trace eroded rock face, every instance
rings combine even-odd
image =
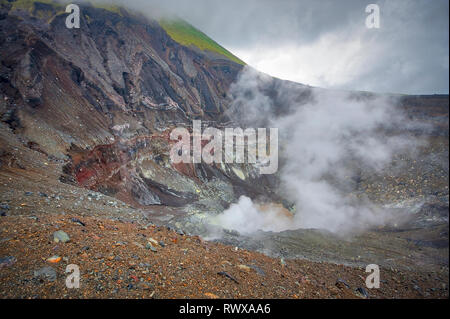
[[[68,152],[70,160],[64,167],[60,180],[114,196],[137,207],[142,207],[153,205],[183,206],[203,199],[213,199],[226,206],[242,194],[250,194],[254,196],[271,194],[269,186],[275,182],[274,178],[259,175],[253,166],[246,164],[204,164],[182,163],[174,164],[170,161],[169,154],[171,148],[175,141],[169,140],[169,131],[163,133],[137,137],[132,139],[117,139],[114,143],[99,145],[90,150],[85,150],[73,145]]]
[[[158,22],[124,12],[117,13],[82,5],[81,29],[67,29],[64,24],[66,15],[52,5],[35,2],[25,10],[14,8],[14,0],[0,0],[0,170],[13,170],[14,175],[37,182],[45,174],[47,180],[57,180],[110,195],[152,215],[152,219],[193,234],[210,236],[210,228],[204,225],[204,216],[222,212],[243,194],[257,200],[260,210],[275,209],[280,217],[291,218],[292,203],[282,200],[275,192],[279,187],[276,175],[260,176],[252,165],[234,164],[172,164],[169,159],[170,142],[169,133],[175,126],[190,127],[194,118],[215,127],[233,126],[232,119],[238,118],[242,127],[266,127],[271,117],[289,114],[296,106],[314,98],[309,87],[257,74],[257,86],[273,107],[265,117],[250,118],[244,102],[231,103],[230,88],[241,74],[242,66],[222,56],[182,46],[170,38]],[[396,203],[401,200],[399,211],[412,211],[417,203],[427,202],[402,228],[385,228],[360,237],[352,243],[330,234],[314,230],[287,230],[280,233],[265,232],[249,238],[234,231],[219,229],[223,243],[259,251],[279,257],[294,257],[364,266],[373,262],[390,266],[416,264],[418,260],[425,264],[448,265],[448,212],[448,157],[448,96],[403,97],[400,102],[409,118],[419,122],[433,123],[428,132],[412,129],[406,133],[429,138],[429,144],[419,157],[408,159],[401,170],[395,164],[381,174],[373,174],[357,168],[347,191],[362,192],[378,203]],[[95,193],[74,204],[84,209]],[[12,210],[6,205],[0,215],[9,215]],[[394,259],[391,251],[403,252]],[[355,93],[356,98],[364,98],[365,94]],[[56,183],[55,189],[64,185]]]
[[[36,2],[29,8],[21,8],[8,1],[1,1],[0,36],[2,62],[0,68],[0,89],[4,94],[0,112],[3,122],[36,148],[53,159],[66,161],[60,180],[114,196],[138,207],[158,204],[181,206],[203,198],[213,197],[224,203],[234,200],[240,194],[249,192],[257,195],[267,192],[268,179],[252,174],[253,167],[242,165],[171,164],[169,160],[170,141],[168,132],[177,125],[189,126],[193,119],[200,119],[219,126],[229,120],[225,114],[229,103],[227,96],[228,88],[236,79],[242,67],[226,57],[183,46],[172,40],[158,22],[124,11],[119,13],[84,5],[80,7],[83,14],[80,29],[69,29],[65,27],[66,14],[62,14],[58,6]]]
[[[52,17],[49,21],[35,18],[33,10],[11,9],[11,3],[2,0],[1,38],[2,48],[2,89],[21,100],[12,101],[20,111],[40,119],[52,130],[61,131],[73,138],[75,144],[93,146],[109,139],[112,135],[111,127],[130,125],[130,129],[151,132],[170,123],[185,122],[193,115],[217,120],[227,106],[226,95],[228,87],[235,79],[242,66],[227,59],[214,59],[179,44],[172,40],[159,25],[157,21],[149,20],[126,13],[122,15],[84,5],[81,9],[84,16],[80,29],[69,29],[65,27],[65,14],[59,14],[51,5],[39,9]],[[51,141],[57,144],[68,144],[67,138],[60,132]],[[79,134],[80,124],[86,134]]]
[[[245,102],[230,103],[230,87],[241,74],[243,66],[230,60],[226,57],[183,46],[173,40],[156,21],[123,11],[113,12],[84,5],[80,7],[83,14],[80,29],[66,29],[65,23],[66,14],[53,5],[34,2],[27,10],[14,7],[14,1],[0,0],[0,93],[0,121],[11,130],[22,144],[46,156],[49,162],[65,164],[60,176],[61,181],[101,192],[118,198],[137,207],[152,205],[186,206],[195,210],[199,207],[216,207],[219,211],[244,194],[252,198],[263,197],[266,201],[283,202],[275,192],[278,184],[276,175],[260,176],[252,165],[236,164],[174,164],[169,161],[170,140],[169,133],[176,126],[189,127],[195,118],[215,127],[232,126],[230,113],[242,121],[241,126],[266,127],[271,117],[289,114],[293,108],[314,98],[309,87],[259,74],[257,86],[273,107],[268,114],[257,122],[246,114]],[[431,169],[439,174],[439,189],[448,196],[448,164],[440,173],[442,160],[448,160],[448,97],[409,97],[404,99],[404,106],[410,117],[428,122],[438,122],[428,134],[434,138],[441,151],[431,150],[423,163],[438,163]],[[368,176],[363,172],[354,176],[355,188],[377,198],[386,197],[385,201],[392,201],[391,194],[398,194],[396,178],[390,178],[393,187],[374,187],[383,176]],[[23,168],[23,159],[9,151],[0,151],[0,166]],[[424,170],[419,166],[410,164],[418,172],[411,170],[411,177],[420,176]],[[435,192],[432,186],[428,188],[427,193]]]

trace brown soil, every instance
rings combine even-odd
[[[259,253],[242,250],[216,243],[206,242],[197,237],[184,236],[166,228],[153,225],[143,226],[136,222],[118,221],[102,217],[51,214],[47,215],[1,217],[1,256],[15,256],[16,263],[2,268],[0,274],[0,298],[7,298],[360,298],[355,291],[358,287],[365,287],[365,269],[323,263],[316,263],[300,260],[281,260],[271,258]],[[381,288],[367,290],[371,298],[448,298],[447,281],[442,274],[409,272],[390,269],[381,269]],[[80,289],[68,289],[65,285],[65,269],[68,264],[76,264],[81,269]],[[57,271],[57,279],[52,282],[46,279],[34,278],[34,271],[46,266],[52,266]],[[66,243],[54,243],[52,234],[57,230],[64,230],[72,239]],[[151,238],[164,244],[164,248],[159,244],[153,244],[157,252],[145,247]],[[57,263],[50,263],[47,259],[55,255],[63,258]],[[73,222],[71,218],[79,218],[86,226]],[[348,287],[343,283],[338,283],[338,279],[345,281]]]

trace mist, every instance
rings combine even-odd
[[[280,189],[276,192],[296,205],[292,216],[281,215],[277,210],[262,211],[257,203],[244,196],[213,220],[215,224],[247,234],[260,230],[279,231],[290,229],[313,228],[325,229],[337,233],[348,233],[363,230],[373,226],[386,224],[390,217],[389,212],[369,200],[365,194],[352,192],[353,177],[357,176],[360,170],[381,172],[396,154],[415,151],[419,142],[411,137],[386,135],[382,133],[393,129],[406,128],[411,125],[395,106],[394,100],[379,96],[362,99],[356,98],[354,93],[344,91],[309,88],[311,95],[306,102],[299,102],[293,92],[301,90],[300,85],[287,81],[275,88],[281,97],[288,114],[280,115],[273,100],[263,87],[273,79],[247,66],[241,73],[239,79],[230,87],[231,111],[227,114],[243,126],[279,128],[280,138],[280,162],[285,163],[279,168]],[[382,46],[376,41],[369,41],[372,46],[362,45],[358,40],[355,45],[363,54],[364,59],[356,59],[354,54],[342,56],[342,47],[348,47],[348,39],[339,35],[348,33],[346,29],[338,28],[337,33],[328,29],[322,32],[332,32],[333,36],[325,37],[334,41],[327,41],[321,46],[323,51],[330,52],[330,48],[337,49],[322,60],[317,60],[317,50],[311,50],[305,55],[290,54],[290,63],[299,60],[314,65],[325,65],[324,60],[335,66],[343,66],[331,71],[339,78],[354,89],[364,84],[364,89],[377,89],[381,86],[402,87],[393,91],[403,91],[404,78],[398,79],[395,74],[385,74],[394,64],[389,62],[380,66],[377,61],[385,61],[384,54],[393,51],[394,46]],[[122,5],[153,18],[165,16],[179,15],[198,26],[197,15],[188,13],[198,10],[204,18],[204,3],[193,7],[191,2],[181,2],[177,7],[171,2],[164,5],[157,0],[141,1],[106,0],[101,2]],[[326,74],[330,74],[330,68],[326,68],[313,76],[323,79]],[[448,69],[448,58],[440,64]],[[279,45],[276,50],[285,51],[286,46]],[[328,80],[324,80],[325,86],[334,87]],[[408,76],[416,81],[424,76]],[[375,72],[365,72],[369,65]],[[349,65],[355,66],[355,70],[347,70]],[[216,38],[213,31],[213,38],[220,42],[220,37]],[[309,39],[307,43],[314,43],[314,39]],[[247,50],[247,46],[242,45],[242,50]],[[239,38],[239,32],[235,32],[235,37]],[[267,50],[255,50],[263,53]],[[371,58],[367,60],[368,51]],[[227,19],[233,16],[224,15]],[[256,40],[254,47],[259,45]]]
[[[448,37],[448,0],[400,0],[392,1],[382,0],[374,2],[380,5],[381,15],[381,29],[366,29],[365,24],[367,3],[357,0],[333,1],[287,0],[281,1],[265,0],[229,1],[195,0],[97,0],[95,2],[111,3],[121,5],[152,18],[157,18],[163,15],[178,16],[189,22],[247,63],[258,70],[280,78],[314,86],[338,89],[417,94],[448,93],[449,82],[448,78],[449,60]]]
[[[228,1],[199,0],[95,0],[96,3],[116,4],[155,19],[163,17],[180,17],[192,24],[249,65],[273,76],[314,86],[339,89],[389,93],[420,94],[448,93],[449,82],[448,15],[448,0],[402,0],[390,1],[382,0],[374,2],[381,6],[381,29],[367,29],[364,22],[366,17],[365,8],[368,3],[356,0],[334,1],[287,0],[281,1],[266,0]]]
[[[281,182],[278,193],[295,204],[294,214],[290,217],[285,215],[281,216],[277,210],[262,211],[250,198],[244,196],[213,220],[224,228],[233,229],[244,234],[251,234],[258,230],[279,231],[291,229],[310,228],[324,229],[337,233],[345,234],[360,231],[376,225],[382,225],[391,217],[388,211],[372,203],[365,194],[352,192],[355,176],[357,177],[361,170],[379,173],[392,161],[393,156],[414,151],[420,143],[417,139],[404,135],[400,136],[385,134],[394,128],[399,129],[412,125],[395,106],[395,99],[378,96],[363,98],[357,98],[355,93],[310,88],[312,95],[305,101],[299,102],[292,93],[294,89],[291,83],[285,82],[276,89],[284,94],[281,98],[288,113],[277,117],[275,104],[263,88],[272,80],[248,67],[242,73],[238,81],[231,87],[230,94],[233,100],[230,114],[237,114],[236,121],[258,124],[266,123],[279,129],[280,161],[284,162],[278,173]],[[297,91],[304,89],[298,85]]]

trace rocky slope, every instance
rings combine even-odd
[[[96,271],[118,271],[129,266],[107,260],[108,248],[120,240],[129,249],[135,249],[138,263],[148,263],[149,251],[133,244],[144,245],[142,233],[166,241],[175,236],[195,254],[185,256],[181,246],[168,253],[149,254],[162,269],[154,287],[165,285],[161,279],[170,268],[167,262],[178,263],[180,258],[198,261],[209,276],[204,285],[221,280],[222,285],[235,285],[229,279],[215,276],[222,270],[241,280],[237,265],[254,262],[268,274],[261,289],[249,290],[258,277],[254,272],[249,282],[238,289],[226,286],[206,292],[221,297],[314,297],[314,288],[321,291],[319,297],[353,297],[355,288],[363,285],[359,268],[347,268],[352,289],[343,292],[334,289],[338,275],[324,275],[341,267],[330,264],[317,264],[316,284],[302,293],[292,284],[309,263],[296,261],[283,269],[278,258],[292,257],[343,264],[359,267],[377,261],[395,280],[389,280],[386,289],[372,294],[379,297],[407,297],[448,296],[448,96],[407,96],[396,99],[412,121],[429,124],[427,131],[412,129],[406,133],[425,138],[429,141],[414,158],[398,157],[382,175],[365,172],[355,175],[353,192],[363,192],[375,202],[399,204],[392,209],[411,212],[408,219],[398,221],[399,226],[371,230],[350,241],[316,230],[287,231],[280,233],[263,233],[253,238],[246,238],[234,232],[224,231],[222,241],[230,245],[266,253],[278,259],[240,250],[235,257],[229,247],[209,243],[218,251],[207,257],[213,260],[222,255],[230,264],[221,265],[195,260],[203,247],[192,237],[181,237],[162,228],[152,228],[150,235],[135,224],[146,225],[150,222],[171,227],[190,235],[204,235],[203,215],[221,212],[242,195],[283,204],[287,209],[292,207],[277,191],[278,176],[261,176],[253,164],[171,164],[169,132],[176,126],[191,127],[193,118],[218,127],[235,125],[236,114],[230,116],[230,88],[244,67],[242,62],[199,31],[184,23],[160,22],[120,8],[82,5],[81,29],[66,29],[64,6],[50,1],[0,0],[0,188],[1,258],[13,257],[14,263],[2,258],[1,289],[4,297],[61,297],[66,293],[74,297],[109,296],[118,288],[122,296],[149,297],[153,291],[158,297],[208,297],[178,281],[173,290],[156,289],[132,290],[127,285],[136,286],[128,269],[116,288],[97,278]],[[95,270],[87,275],[90,289],[82,296],[60,291],[51,284],[44,289],[33,278],[32,272],[45,266],[51,250],[65,258],[61,263],[86,263]],[[271,102],[274,115],[290,113],[287,97],[301,104],[311,99],[312,88],[299,84],[265,77],[258,85]],[[74,239],[75,253],[46,239],[62,224]],[[87,230],[104,240],[86,238],[83,244],[80,228],[74,228],[67,216],[86,220],[88,225],[108,223],[107,228]],[[403,269],[407,273],[400,279],[390,267]],[[197,37],[188,41],[182,36],[186,29]],[[131,254],[119,257],[125,264],[133,262]],[[201,272],[189,274],[190,280],[200,280]],[[287,279],[283,289],[277,287],[279,278]],[[357,93],[357,98],[370,98],[370,94]],[[18,270],[22,275],[13,280],[11,274]],[[31,239],[39,239],[39,245],[31,243]],[[133,274],[139,281],[146,276]],[[89,251],[82,251],[85,246],[94,247]],[[177,273],[176,281],[185,277]]]
[[[65,163],[60,179],[64,182],[71,183],[111,195],[139,207],[157,204],[181,206],[225,189],[221,197],[228,203],[238,195],[229,191],[234,183],[238,191],[254,189],[255,194],[266,192],[263,186],[268,182],[255,182],[262,177],[255,175],[251,167],[239,166],[214,167],[202,165],[171,165],[168,160],[170,147],[169,132],[175,126],[191,126],[192,119],[213,120],[219,126],[229,120],[224,114],[228,105],[227,90],[243,66],[219,53],[180,44],[172,39],[156,20],[150,20],[122,9],[111,10],[81,5],[83,16],[80,29],[66,29],[61,6],[50,2],[2,1],[1,27],[2,61],[0,73],[3,96],[1,103],[2,122],[24,143],[47,156],[51,160]],[[251,182],[244,179],[251,175]]]

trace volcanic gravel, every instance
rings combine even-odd
[[[198,237],[186,236],[168,228],[151,224],[143,225],[137,222],[120,221],[107,218],[56,214],[42,215],[38,214],[31,216],[0,216],[0,298],[7,298],[364,298],[363,293],[367,292],[370,298],[448,298],[448,278],[442,273],[422,273],[392,269],[381,269],[380,289],[367,289],[365,285],[365,269],[325,263],[315,263],[303,260],[283,260],[271,258],[260,253],[243,250],[217,243],[207,242]],[[66,267],[70,264],[78,265],[81,274],[80,288],[66,288]],[[71,239],[65,243],[56,243],[52,235],[57,231],[64,231]],[[41,275],[47,272],[49,276]]]

